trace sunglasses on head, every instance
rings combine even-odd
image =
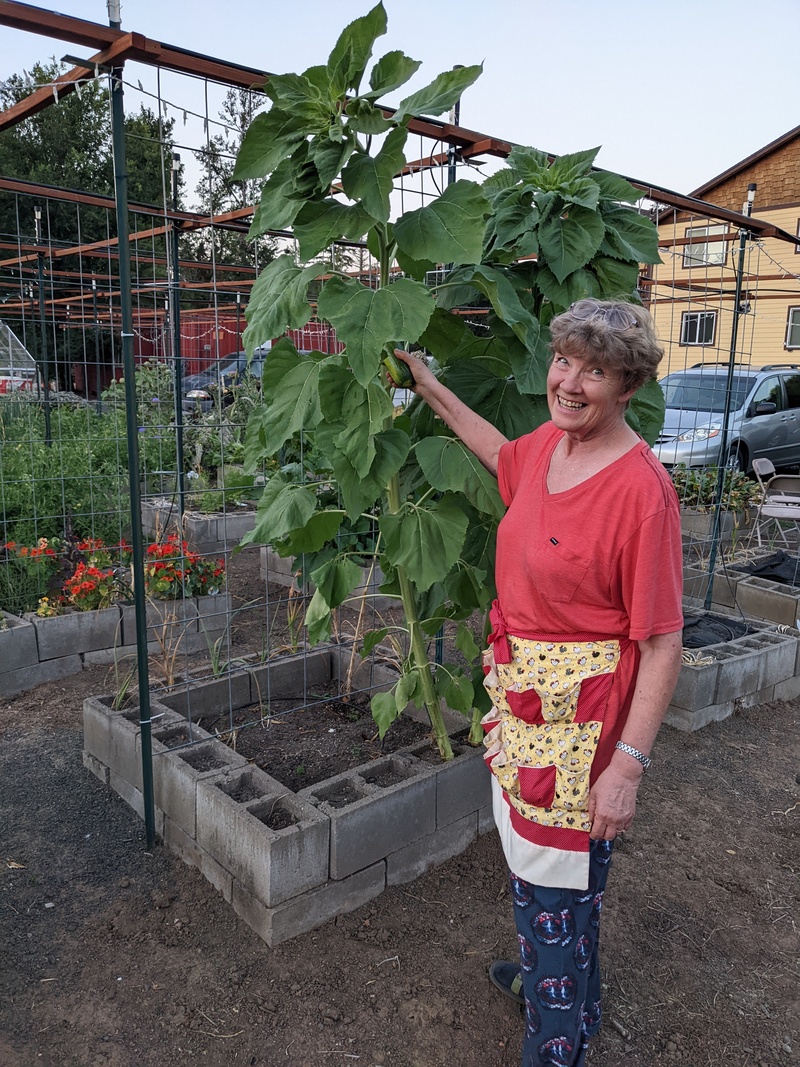
[[[633,314],[624,307],[620,305],[603,306],[592,300],[582,300],[572,304],[569,309],[570,314],[579,321],[585,321],[598,316],[602,317],[610,329],[619,332],[639,326],[639,322]]]

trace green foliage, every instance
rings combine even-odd
[[[719,474],[719,469],[715,467],[701,468],[688,468],[682,463],[671,469],[671,476],[682,506],[711,510],[717,502]],[[745,512],[752,508],[757,508],[761,501],[762,492],[758,482],[751,480],[744,473],[726,467],[722,485],[721,500],[724,508],[731,511]]]
[[[244,449],[248,471],[273,461],[303,433],[308,447],[302,462],[273,474],[260,501],[256,527],[247,542],[272,542],[283,555],[309,553],[304,574],[317,586],[305,619],[312,642],[330,634],[332,612],[361,580],[345,532],[377,516],[379,535],[375,547],[385,578],[383,590],[402,597],[412,649],[395,692],[374,697],[373,712],[382,734],[409,699],[428,708],[443,753],[450,751],[438,712],[441,699],[469,715],[474,701],[474,679],[452,665],[430,670],[425,641],[447,619],[463,619],[491,597],[495,526],[503,511],[495,480],[422,404],[397,417],[382,363],[399,343],[421,343],[435,358],[434,369],[455,393],[512,439],[547,419],[545,394],[550,320],[575,300],[587,295],[635,299],[639,264],[658,261],[656,228],[628,206],[637,195],[624,179],[591,169],[597,149],[555,159],[531,148],[515,148],[503,170],[482,185],[462,180],[449,185],[442,195],[390,223],[392,182],[405,165],[409,118],[446,112],[481,73],[478,65],[446,71],[392,109],[379,101],[406,83],[419,65],[398,51],[377,59],[362,89],[376,40],[386,31],[386,13],[380,4],[343,31],[326,64],[270,79],[264,89],[273,107],[255,118],[244,137],[233,180],[263,180],[261,204],[251,227],[251,237],[274,225],[295,225],[300,261],[286,254],[264,268],[252,290],[244,339],[247,350],[309,320],[312,310],[308,295],[326,269],[316,259],[331,241],[363,238],[380,267],[380,284],[373,289],[334,270],[318,289],[317,314],[334,326],[345,353],[300,355],[285,341],[274,348],[263,375],[264,406],[251,417]],[[652,441],[664,404],[657,386],[645,388],[632,404],[631,421]],[[447,310],[466,301],[490,306],[487,335],[479,338]],[[445,263],[451,270],[435,294],[423,284],[425,271]],[[462,638],[464,650],[473,658],[475,647]],[[392,276],[395,261],[408,276]]]

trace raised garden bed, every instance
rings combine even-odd
[[[746,573],[734,568],[730,561],[717,566],[714,572],[711,605],[712,610],[724,608],[736,608],[747,616],[784,626],[797,627],[800,616],[800,586],[788,585]],[[686,595],[704,603],[708,589],[709,577],[707,568],[702,561],[697,563],[686,563],[684,567],[684,591]],[[752,562],[768,557],[772,553],[765,551],[762,556],[753,557]]]
[[[310,689],[337,682],[347,667],[347,652],[335,647],[277,660],[268,665],[161,697],[154,706],[153,767],[157,830],[165,844],[203,872],[254,930],[271,946],[355,908],[382,892],[386,885],[408,881],[466,848],[481,831],[492,828],[489,774],[479,749],[457,746],[457,758],[446,764],[431,758],[429,742],[416,742],[396,753],[372,759],[296,791],[259,768],[197,724],[218,718],[223,697],[234,715],[277,704],[282,697],[308,694]],[[139,729],[135,710],[114,711],[109,698],[92,698],[84,704],[84,759],[87,766],[142,814]],[[387,668],[376,667],[371,680],[377,685],[391,683]]]
[[[192,550],[205,554],[230,553],[240,542],[244,536],[254,528],[256,511],[253,506],[233,506],[220,512],[204,513],[191,510],[185,511],[181,522],[175,499],[159,497],[142,503],[142,526],[146,536],[157,540],[171,533],[178,533]]]
[[[0,631],[0,698],[10,698],[43,682],[57,680],[79,672],[85,667],[128,661],[136,655],[135,611],[132,605],[117,604],[107,609],[83,612],[72,611],[61,615],[42,618],[32,613],[20,618],[0,612],[6,624]],[[209,646],[226,628],[230,611],[230,596],[224,593],[216,596],[193,597],[184,601],[149,601],[147,605],[148,653],[163,656],[165,649],[179,655],[208,653]]]

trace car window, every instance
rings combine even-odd
[[[768,377],[761,382],[754,393],[751,404],[754,406],[763,402],[769,402],[775,404],[778,411],[783,410],[784,406],[783,399],[783,393],[780,379],[777,375]]]
[[[715,413],[723,413],[725,409],[725,398],[727,375],[723,373],[691,374],[678,373],[667,376],[661,383],[665,396],[666,407],[689,411],[699,411]],[[731,403],[731,410],[735,411],[741,408],[756,379],[754,375],[734,374],[732,382]]]
[[[787,406],[790,408],[796,408],[800,407],[800,374],[792,374],[784,378],[784,385],[786,390],[787,400]]]

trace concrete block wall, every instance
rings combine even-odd
[[[736,639],[695,650],[697,662],[686,662],[682,668],[672,700],[664,721],[675,728],[690,732],[731,716],[736,708],[800,695],[797,677],[800,666],[800,633],[797,629],[751,620],[747,621],[751,632]],[[738,611],[717,607],[716,612],[741,622],[742,616]],[[685,603],[689,614],[693,609],[688,598]],[[740,582],[737,588],[740,592],[747,582]]]
[[[235,680],[219,680],[199,686],[200,695],[178,694],[153,705],[153,774],[157,832],[167,846],[203,873],[247,923],[272,946],[372,900],[388,885],[405,882],[462,851],[481,833],[491,829],[489,774],[478,750],[457,748],[456,759],[446,765],[420,758],[422,745],[365,765],[295,793],[244,760],[181,713],[217,705],[223,683],[245,703],[267,680],[250,670]],[[143,810],[139,710],[113,711],[110,698],[92,697],[84,704],[84,761],[88,769],[117,792],[141,817]],[[321,650],[316,656],[270,665],[276,676],[269,683],[274,696],[280,680],[294,693],[299,678],[330,676],[338,651]]]
[[[54,681],[79,672],[85,667],[131,661],[137,655],[135,611],[132,605],[116,604],[100,611],[74,612],[43,619],[31,613],[21,618],[0,612],[6,624],[0,631],[0,699],[13,697],[43,682]],[[217,596],[196,597],[183,601],[153,601],[147,604],[148,632],[148,655],[158,655],[164,646],[168,652],[177,646],[179,655],[207,654],[216,639],[225,632],[231,608],[229,594],[223,592]]]

